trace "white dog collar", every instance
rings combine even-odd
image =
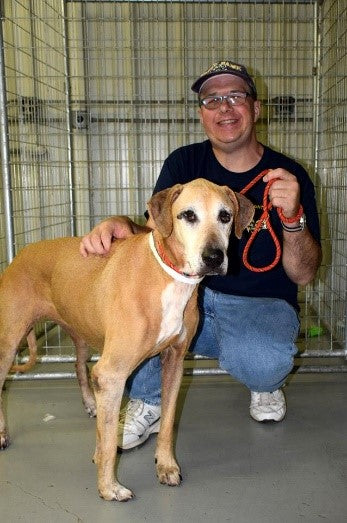
[[[165,263],[160,256],[156,248],[153,235],[153,231],[149,235],[149,244],[152,252],[159,264],[167,274],[169,274],[171,277],[180,282],[195,285],[202,281],[203,277],[198,277],[186,275],[178,272],[174,269]]]

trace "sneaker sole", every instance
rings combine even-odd
[[[117,450],[119,453],[137,448],[143,445],[149,438],[152,434],[156,434],[159,432],[160,426],[160,418],[158,421],[154,423],[145,431],[143,435],[138,438],[139,439],[126,445],[118,445]]]
[[[252,416],[252,414],[250,414],[251,418],[255,421],[259,423],[274,422],[278,422],[282,421],[285,417],[286,413],[282,415],[284,416],[277,418],[271,417],[267,418],[265,417],[262,419],[257,419],[257,418]]]

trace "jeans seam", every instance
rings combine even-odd
[[[219,366],[220,366],[221,345],[221,342],[220,337],[217,332],[217,322],[218,324],[217,316],[214,312],[213,315],[213,335],[215,340],[216,340],[218,352],[218,358],[217,358]],[[215,311],[215,304],[217,296],[217,292],[212,291],[213,293],[213,311]],[[218,329],[219,331],[220,333],[220,329]]]

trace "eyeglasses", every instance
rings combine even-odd
[[[227,102],[229,106],[237,106],[244,105],[248,96],[252,96],[246,92],[235,92],[230,94],[224,95],[211,95],[199,100],[199,106],[201,107],[202,105],[209,110],[213,110],[217,109],[221,106],[224,101],[228,101]]]

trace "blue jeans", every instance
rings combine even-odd
[[[200,287],[199,301],[200,321],[197,333],[189,350],[193,353],[218,358],[219,366],[240,382],[246,385],[250,390],[260,392],[272,392],[282,386],[293,367],[294,358],[297,348],[295,344],[299,329],[299,320],[296,310],[284,300],[268,298],[251,298],[224,294]],[[127,389],[130,397],[140,399],[152,405],[160,405],[161,381],[161,371],[160,356],[155,356],[142,364],[127,381]]]

